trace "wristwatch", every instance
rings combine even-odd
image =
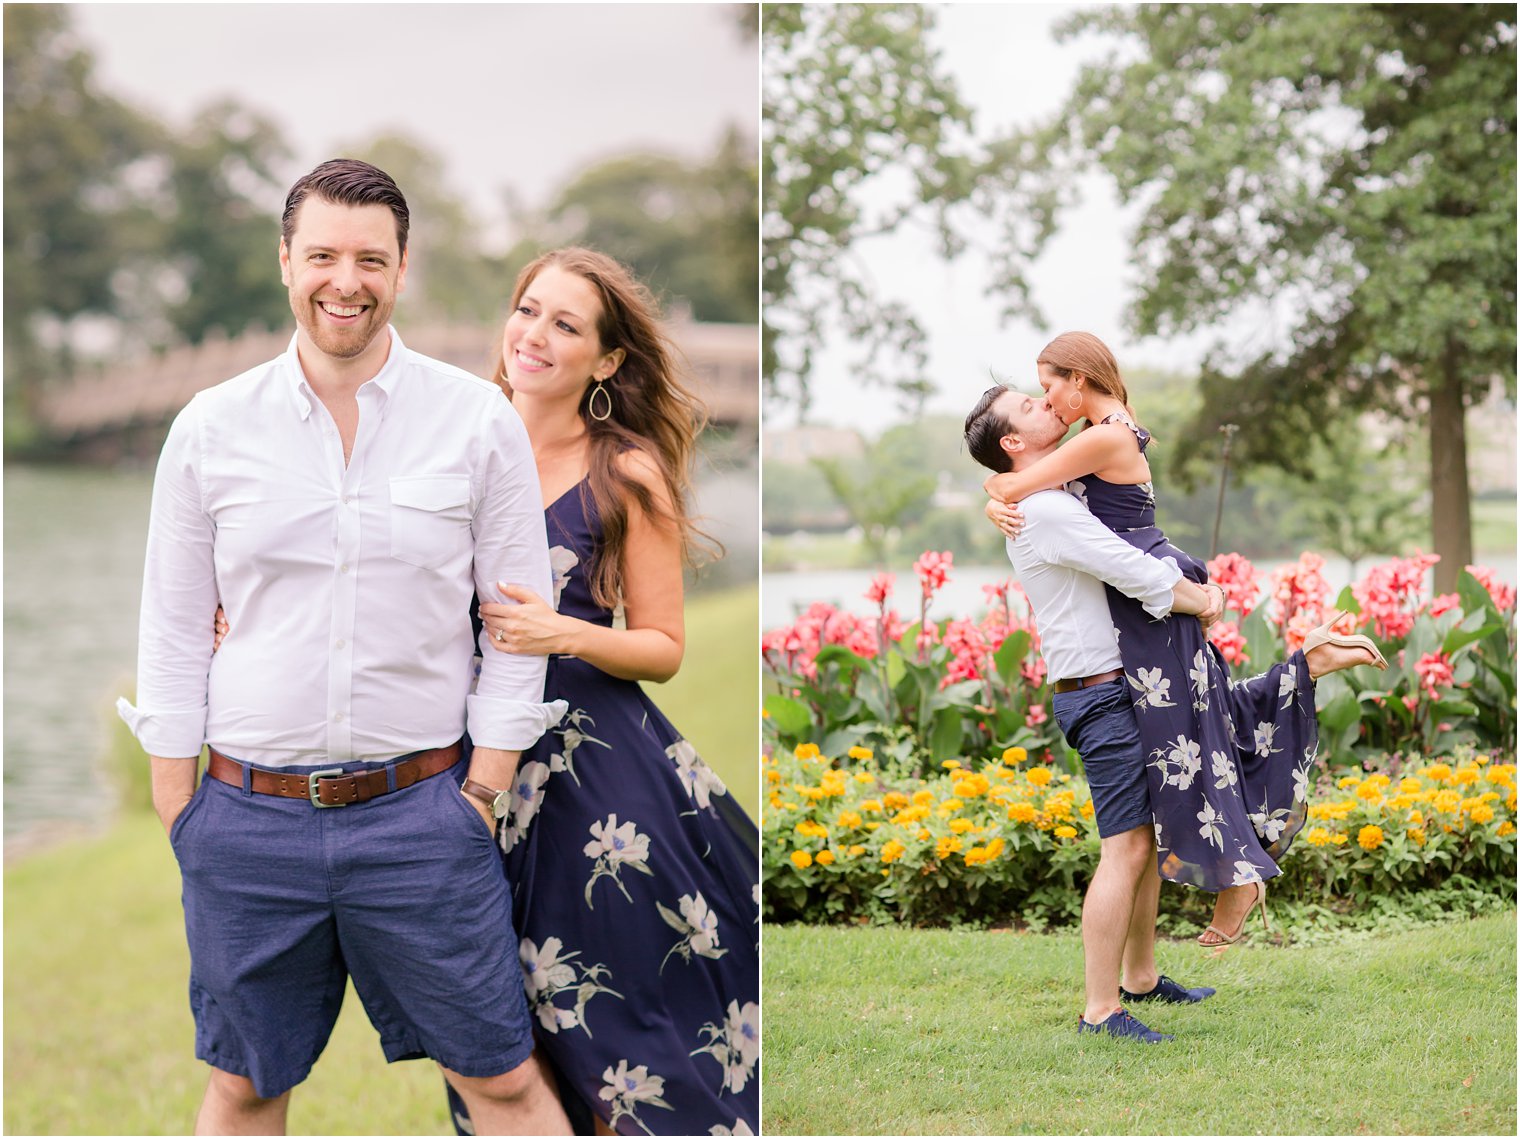
[[[493,789],[471,779],[467,778],[461,783],[461,791],[487,805],[492,816],[499,820],[505,817],[509,810],[511,794],[509,790],[499,790]]]

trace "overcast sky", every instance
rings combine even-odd
[[[731,5],[369,4],[97,4],[72,7],[76,27],[95,55],[101,86],[181,127],[211,100],[227,96],[272,118],[296,153],[288,173],[292,180],[348,143],[362,142],[389,128],[412,135],[444,155],[446,182],[470,200],[482,222],[502,224],[501,189],[507,186],[530,207],[543,204],[561,182],[592,161],[638,149],[655,149],[698,159],[711,153],[727,124],[742,124],[749,139],[758,138],[758,43],[742,35]]]
[[[1000,303],[985,296],[986,268],[973,251],[949,265],[936,258],[929,237],[906,230],[870,242],[860,251],[882,293],[909,302],[929,336],[929,376],[940,393],[930,399],[928,410],[964,414],[989,383],[989,372],[1034,387],[1036,354],[1059,330],[1084,329],[1099,335],[1113,348],[1122,370],[1145,366],[1184,370],[1197,366],[1212,336],[1141,340],[1125,332],[1120,314],[1133,293],[1127,236],[1136,213],[1123,207],[1105,178],[1096,174],[1073,187],[1072,199],[1083,203],[1062,213],[1059,231],[1030,275],[1033,297],[1051,324],[1046,330],[999,316]],[[1105,56],[1109,45],[1091,36],[1058,46],[1050,30],[1061,17],[1084,5],[961,5],[942,7],[933,39],[965,102],[974,110],[977,134],[984,139],[1048,118],[1073,88],[1080,63]],[[847,345],[827,344],[814,372],[812,422],[852,425],[872,433],[904,417],[892,399],[860,399],[860,389],[851,383]],[[795,422],[784,410],[767,407],[767,425]]]

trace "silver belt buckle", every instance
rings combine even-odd
[[[349,803],[336,803],[328,804],[321,801],[319,797],[319,780],[323,778],[343,776],[345,774],[341,768],[331,768],[308,773],[308,792],[310,800],[315,807],[323,809],[349,806]]]

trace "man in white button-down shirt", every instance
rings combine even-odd
[[[1213,994],[1213,989],[1187,989],[1158,974],[1154,956],[1155,925],[1160,887],[1143,753],[1103,583],[1137,600],[1157,619],[1172,612],[1217,618],[1223,596],[1185,579],[1176,564],[1144,555],[1100,523],[1077,498],[1061,490],[1047,490],[1028,496],[1020,505],[1024,524],[1006,548],[1037,620],[1047,672],[1056,693],[1052,705],[1069,744],[1083,757],[1101,840],[1100,860],[1084,900],[1082,919],[1086,1002],[1078,1030],[1097,1030],[1151,1044],[1172,1038],[1144,1027],[1120,1005],[1121,974],[1128,999],[1192,1002]],[[997,386],[985,392],[964,425],[971,456],[993,471],[1019,470],[1056,450],[1067,430],[1045,399]]]
[[[565,709],[542,703],[545,659],[485,651],[476,687],[470,609],[504,581],[548,596],[551,580],[536,468],[524,428],[498,387],[406,349],[388,321],[406,277],[407,206],[391,178],[366,163],[334,159],[297,182],[286,202],[278,259],[298,329],[284,356],[198,394],[172,425],[155,477],[141,618],[137,706],[120,706],[152,761],[154,800],[182,869],[197,1055],[213,1066],[197,1133],[283,1132],[290,1093],[322,1051],[351,976],[391,1060],[428,1056],[441,1063],[483,1132],[566,1133],[569,1126],[533,1051],[505,880],[492,830],[507,800],[518,757]],[[212,614],[223,605],[232,631],[212,657]],[[212,748],[208,778],[194,782],[203,743]]]

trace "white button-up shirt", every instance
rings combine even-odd
[[[546,658],[504,654],[484,646],[478,688],[471,695],[474,649],[470,617],[477,596],[500,601],[495,582],[522,583],[547,599],[552,588],[539,484],[526,430],[498,387],[409,350],[392,329],[390,353],[380,372],[358,389],[358,431],[346,466],[337,426],[303,375],[294,339],[284,356],[198,394],[175,420],[160,457],[153,490],[140,625],[137,707],[119,700],[118,709],[150,755],[197,756],[203,744],[264,767],[382,759],[451,743],[467,729],[477,745],[514,750],[529,746],[564,713],[564,702],[542,703]],[[231,630],[214,656],[212,618],[220,601]]]
[[[1174,560],[1154,558],[1135,549],[1094,517],[1078,499],[1061,490],[1047,490],[1029,496],[1020,503],[1025,522],[1018,538],[1006,541],[1007,552],[1033,609],[1049,680],[1084,678],[1122,667],[1122,660],[1103,582],[1140,601],[1148,614],[1159,619],[1171,612],[1173,588],[1183,575]]]

